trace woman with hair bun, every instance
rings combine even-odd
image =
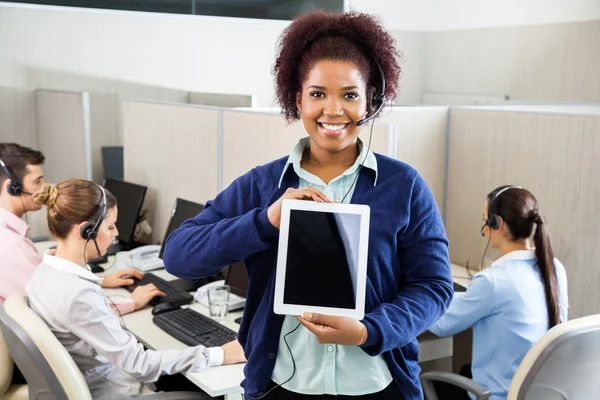
[[[239,178],[207,205],[203,212],[185,223],[168,238],[164,259],[167,271],[184,278],[192,279],[215,274],[225,266],[244,259],[249,279],[249,287],[239,337],[248,360],[242,385],[247,399],[322,399],[326,398],[379,399],[421,399],[423,395],[419,380],[419,349],[416,337],[444,313],[453,295],[445,230],[431,191],[416,171],[404,163],[370,151],[370,137],[367,145],[359,138],[363,125],[372,125],[384,102],[396,98],[400,74],[399,55],[392,38],[373,16],[351,12],[332,14],[317,11],[297,17],[281,35],[274,70],[277,99],[288,122],[301,120],[308,136],[299,141],[288,156],[253,169]],[[273,313],[274,287],[281,208],[284,199],[365,204],[371,208],[365,317],[362,321],[340,317],[312,314],[297,318]]]
[[[190,370],[199,371],[212,366],[245,361],[239,342],[234,341],[219,348],[191,347],[181,350],[154,351],[145,349],[133,336],[121,326],[118,315],[112,310],[101,286],[102,281],[86,267],[87,259],[97,256],[95,246],[87,246],[90,240],[95,241],[100,251],[104,253],[118,233],[115,225],[118,211],[115,197],[99,185],[85,180],[73,179],[59,183],[55,188],[45,183],[32,198],[37,205],[45,205],[48,210],[48,225],[58,244],[55,253],[47,253],[26,287],[30,307],[45,321],[61,343],[71,355],[87,382],[93,399],[109,400],[136,397],[151,390],[144,384],[157,381],[161,375],[170,375]],[[136,309],[142,307],[153,297],[161,293],[154,285],[148,285],[147,293],[136,305]]]

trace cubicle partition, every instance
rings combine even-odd
[[[170,216],[171,206],[177,196],[202,203],[212,198],[238,177],[255,167],[287,155],[298,140],[307,135],[301,123],[287,125],[280,113],[252,111],[174,103],[161,103],[130,100],[124,104],[124,130],[125,134],[124,157],[125,180],[149,187],[144,208],[148,210],[149,221],[153,229],[152,241],[156,242],[162,239]],[[392,155],[395,149],[395,124],[377,122],[373,128],[372,150],[383,154]],[[368,129],[363,129],[363,140],[368,141]]]
[[[595,262],[600,256],[600,223],[596,204],[600,203],[600,174],[596,173],[595,166],[600,149],[600,115],[595,116],[595,108],[589,106],[578,115],[576,108],[564,109],[500,108],[393,107],[375,125],[372,144],[373,151],[393,156],[415,167],[429,184],[440,207],[444,211],[452,262],[477,269],[485,244],[479,233],[482,223],[481,217],[487,192],[502,184],[524,185],[538,197],[541,212],[546,216],[556,255],[566,265],[571,296],[571,314],[576,317],[600,311],[600,297],[596,289],[600,274]],[[295,143],[306,134],[301,122],[287,125],[279,113],[229,109],[204,106],[127,101],[125,105],[125,180],[149,186],[146,205],[154,231],[153,241],[159,241],[164,233],[174,200],[177,196],[203,203],[212,198],[238,177],[253,168],[288,154]],[[489,265],[498,254],[491,250],[484,264]],[[369,128],[365,127],[361,133],[363,140],[368,141]]]
[[[218,191],[219,132],[220,109],[180,104],[157,103],[138,101],[124,101],[124,177],[126,181],[147,186],[148,190],[144,206],[148,211],[149,222],[153,229],[152,238],[153,242],[161,241],[165,233],[175,199],[179,197],[192,201],[203,203],[215,197]]]
[[[410,165],[417,170],[424,179],[432,191],[441,212],[443,207],[446,163],[448,107],[426,106],[422,107],[402,106],[395,106],[391,108],[383,110],[381,122],[393,124],[396,130],[394,152],[390,155]]]
[[[188,103],[192,104],[225,107],[256,107],[256,96],[251,95],[233,94],[191,92],[189,92],[188,95]]]
[[[600,296],[598,289],[600,270],[597,266],[600,255],[600,211],[600,174],[597,170],[600,148],[600,112],[595,116],[593,110],[588,109],[578,115],[577,108],[569,109],[570,113],[535,112],[527,107],[520,109],[455,108],[451,110],[446,213],[446,226],[450,244],[450,254],[453,262],[478,269],[486,242],[480,235],[484,205],[488,192],[498,186],[508,184],[525,186],[537,197],[541,213],[545,215],[555,255],[565,266],[568,275],[571,318],[600,312]],[[483,263],[488,267],[499,254],[491,250]]]
[[[91,179],[91,164],[90,160],[91,144],[89,94],[85,92],[69,92],[38,90],[35,94],[37,144],[39,150],[43,152],[46,158],[46,162],[44,166],[45,178],[48,182],[57,183],[66,179],[73,178]]]

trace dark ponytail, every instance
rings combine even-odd
[[[549,329],[560,323],[560,317],[558,297],[558,284],[553,252],[549,237],[545,225],[545,219],[539,214],[537,200],[527,189],[516,188],[501,192],[489,206],[488,214],[492,213],[500,216],[507,225],[513,240],[526,239],[530,238],[535,225],[535,232],[533,237],[538,267],[544,288],[548,315]],[[502,186],[491,192],[488,196],[488,202],[498,193],[508,186]]]
[[[558,303],[558,284],[553,252],[549,237],[545,227],[545,222],[542,216],[537,214],[532,216],[536,225],[534,236],[535,251],[538,265],[544,286],[546,300],[548,311],[549,329],[560,323],[560,315]]]

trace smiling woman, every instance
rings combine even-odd
[[[247,399],[281,399],[344,398],[378,400],[419,399],[423,397],[419,381],[418,348],[416,337],[443,314],[452,296],[452,285],[444,226],[431,192],[417,172],[408,165],[370,151],[358,137],[366,118],[374,119],[384,102],[396,96],[400,74],[399,57],[392,38],[373,17],[363,14],[314,12],[299,17],[282,33],[274,69],[277,97],[287,122],[301,120],[308,135],[293,148],[289,156],[256,168],[239,178],[207,205],[197,217],[187,221],[169,237],[163,259],[168,272],[190,279],[216,274],[224,266],[244,259],[249,277],[247,302],[238,336],[248,360],[242,385]],[[273,310],[275,272],[282,203],[287,199],[363,204],[371,207],[365,316],[363,320],[314,314],[297,317],[276,315]]]

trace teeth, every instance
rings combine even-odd
[[[327,130],[334,131],[338,131],[343,129],[346,125],[347,124],[342,125],[338,125],[322,124]]]

